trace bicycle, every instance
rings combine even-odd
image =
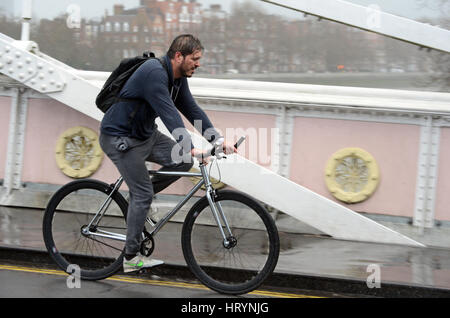
[[[268,212],[258,201],[243,193],[232,190],[216,190],[212,185],[207,168],[208,163],[199,163],[200,172],[177,172],[149,170],[150,175],[167,175],[185,177],[200,177],[199,181],[176,206],[157,222],[148,215],[141,246],[141,253],[150,256],[155,247],[154,237],[163,227],[193,196],[204,185],[206,194],[195,202],[188,212],[182,225],[181,238],[183,256],[189,268],[198,280],[211,289],[220,293],[237,295],[247,293],[259,287],[274,270],[278,260],[280,247],[278,232],[274,221]],[[46,208],[43,220],[43,236],[46,247],[51,257],[61,269],[67,272],[70,264],[80,265],[80,278],[87,280],[98,280],[106,278],[118,272],[122,267],[126,234],[126,222],[128,203],[119,190],[123,180],[120,176],[113,185],[92,179],[76,180],[61,187],[51,198]],[[222,145],[216,144],[209,153],[217,160],[227,158],[216,151]],[[244,138],[243,136],[235,145],[236,149]],[[80,259],[86,260],[81,268]]]

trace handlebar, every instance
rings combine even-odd
[[[219,150],[223,150],[222,147],[224,140],[224,138],[218,138],[220,139],[216,142],[215,142],[213,147],[210,152],[211,157],[212,156],[216,155],[216,151]],[[237,149],[240,145],[245,139],[247,137],[243,136],[235,143],[234,147]]]

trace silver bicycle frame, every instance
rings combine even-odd
[[[155,175],[189,177],[203,177],[200,180],[177,205],[160,220],[154,225],[147,217],[147,222],[153,225],[153,229],[149,232],[153,236],[171,219],[204,184],[206,188],[206,196],[215,220],[223,238],[223,243],[226,248],[229,244],[229,242],[223,228],[221,220],[222,220],[229,236],[232,236],[231,230],[221,206],[219,202],[215,203],[213,198],[214,190],[204,164],[200,164],[200,173],[190,172],[160,171],[150,170],[148,174]],[[96,220],[95,226],[104,215],[112,200],[112,196],[120,187],[123,181],[121,176],[115,183],[111,192],[91,221],[83,230],[83,234],[87,235],[96,236],[122,241],[126,241],[126,235],[97,229],[96,232],[91,232],[89,229]]]

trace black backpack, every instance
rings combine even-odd
[[[104,113],[115,103],[122,100],[139,100],[137,99],[119,98],[118,96],[122,88],[126,82],[135,71],[146,61],[150,58],[156,58],[154,52],[144,52],[142,56],[138,56],[131,58],[126,58],[121,61],[119,65],[111,74],[106,81],[100,92],[97,96],[95,102],[98,108]],[[159,60],[163,66],[167,72],[167,67],[163,61]],[[137,108],[133,113],[134,116],[137,111]]]

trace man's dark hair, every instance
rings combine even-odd
[[[167,53],[167,54],[170,59],[174,58],[176,52],[180,52],[184,56],[191,54],[197,50],[203,51],[204,49],[199,39],[194,36],[190,34],[183,34],[176,37],[173,41]]]

